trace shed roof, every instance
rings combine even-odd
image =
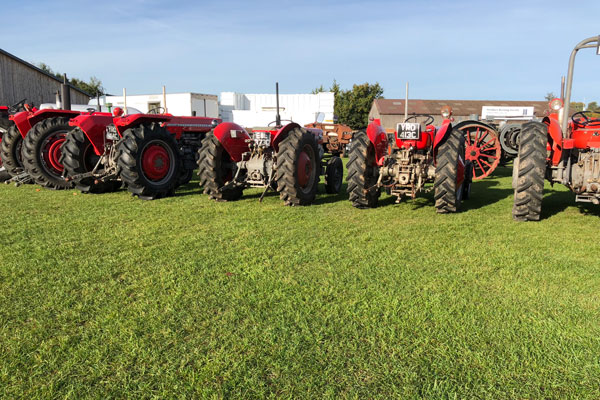
[[[533,106],[535,115],[541,116],[548,107],[547,101],[513,101],[491,100],[433,100],[409,99],[408,104],[408,110],[409,114],[426,114],[435,115],[439,114],[442,107],[447,105],[451,107],[454,115],[461,115],[465,116],[475,114],[480,114],[483,106],[496,106],[529,107]],[[377,99],[374,101],[378,110],[381,115],[389,115],[404,114],[404,99]]]
[[[35,70],[40,73],[60,83],[63,83],[63,81],[55,76],[24,60],[0,48],[0,53],[30,68]],[[91,98],[90,94],[76,87],[69,85],[72,89],[85,95]]]

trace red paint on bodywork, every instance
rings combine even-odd
[[[551,155],[550,157],[552,165],[558,165],[562,157],[563,134],[558,119],[558,114],[553,113],[543,119],[543,123],[547,124],[549,137],[548,144],[550,145]]]
[[[373,145],[375,150],[375,160],[376,164],[380,166],[383,165],[384,160],[388,152],[388,140],[387,135],[385,129],[381,125],[380,119],[375,119],[368,125],[366,133],[369,139]]]
[[[241,157],[243,153],[249,151],[249,145],[247,141],[250,137],[246,130],[237,124],[229,122],[225,122],[218,125],[214,130],[214,135],[219,141],[230,156],[233,161],[237,162],[241,161]]]
[[[105,131],[107,126],[113,123],[113,118],[111,114],[107,113],[93,113],[91,114],[84,114],[76,117],[70,120],[69,125],[80,128],[89,140],[92,145],[96,155],[101,155],[104,153]]]
[[[434,163],[436,162],[437,150],[439,146],[444,139],[452,130],[452,125],[450,120],[445,119],[442,124],[436,131],[433,145],[433,149]]]

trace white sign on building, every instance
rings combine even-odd
[[[534,114],[534,107],[530,107],[500,106],[483,106],[481,118],[483,119],[487,119],[504,118],[509,119],[513,118],[518,119],[529,119],[533,118]]]
[[[244,127],[263,127],[276,120],[276,94],[244,94],[233,92],[222,92],[220,98],[219,113],[224,122],[234,122]],[[282,120],[291,120],[301,125],[315,122],[320,114],[324,115],[323,122],[333,123],[334,107],[334,92],[322,92],[317,94],[279,94],[280,115]]]

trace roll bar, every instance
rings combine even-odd
[[[573,50],[570,56],[569,62],[567,79],[566,86],[566,92],[564,102],[564,117],[562,123],[562,130],[563,134],[567,134],[568,124],[568,120],[572,85],[574,64],[576,55],[578,50],[585,48],[597,48],[597,54],[600,55],[600,35],[598,36],[592,37],[584,40],[577,44]]]

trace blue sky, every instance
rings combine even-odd
[[[113,1],[29,1],[24,2],[8,1],[2,3],[1,48],[33,63],[44,62],[56,70],[81,78],[99,77],[109,92],[120,93],[125,86],[130,94],[159,92],[163,83],[169,92],[191,91],[217,94],[222,91],[258,93],[272,92],[278,80],[283,93],[304,93],[322,84],[328,87],[334,78],[345,88],[355,83],[378,82],[384,87],[386,98],[404,97],[405,82],[410,81],[410,98],[541,100],[548,91],[559,92],[561,75],[566,75],[568,57],[575,44],[585,38],[600,34],[600,1],[382,1],[287,1],[185,1],[173,2],[153,0]],[[578,54],[573,94],[574,101],[600,101],[600,58],[590,49]]]

